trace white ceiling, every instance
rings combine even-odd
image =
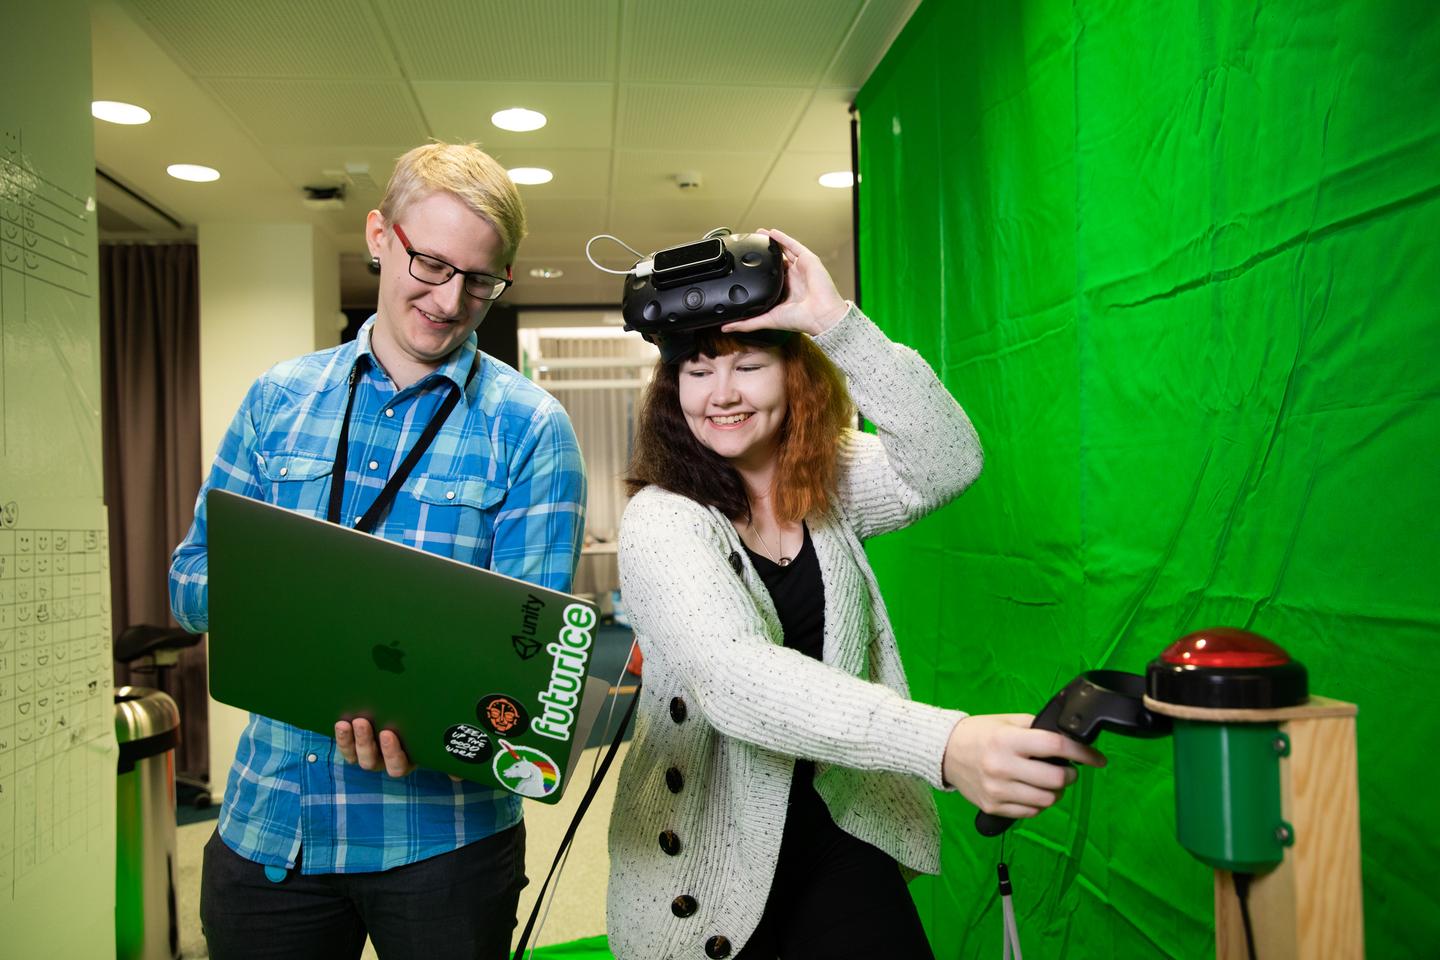
[[[819,187],[820,173],[850,168],[848,105],[920,0],[244,0],[96,0],[92,4],[94,98],[134,102],[152,111],[152,123],[132,128],[95,121],[97,167],[187,228],[210,221],[310,222],[325,232],[341,251],[345,303],[374,304],[373,281],[363,268],[362,226],[401,152],[429,138],[477,141],[507,166],[544,166],[556,174],[549,184],[520,187],[531,223],[507,298],[524,305],[615,304],[621,281],[591,268],[582,251],[591,235],[612,232],[644,252],[692,240],[715,226],[783,228],[822,255],[844,289],[851,285],[852,232],[850,192]],[[101,178],[102,236],[173,233],[176,228]],[[349,177],[344,211],[309,211],[302,206],[302,186],[341,184],[358,164],[374,182]],[[505,133],[489,124],[493,111],[519,105],[542,111],[550,123],[533,133]],[[197,185],[171,179],[164,168],[174,162],[202,163],[221,170],[219,182]],[[606,242],[594,249],[606,265],[624,269],[634,258]],[[680,172],[699,172],[702,186],[682,192],[674,180]],[[563,269],[560,279],[533,279],[530,268]]]

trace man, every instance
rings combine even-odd
[[[582,538],[586,480],[574,431],[558,402],[509,367],[478,351],[473,333],[507,285],[525,223],[518,190],[499,163],[475,147],[437,143],[415,148],[400,159],[381,205],[367,215],[366,240],[381,273],[377,310],[351,343],[279,364],[254,383],[230,426],[197,503],[194,525],[171,559],[170,586],[174,615],[190,631],[208,629],[205,492],[216,487],[370,531],[380,536],[558,590],[569,589]],[[374,732],[366,720],[336,723],[334,740],[254,714],[242,736],[202,872],[201,918],[212,958],[360,957],[367,932],[384,958],[508,957],[519,892],[526,882],[520,798],[413,766],[392,731]],[[406,476],[395,482],[416,447],[424,448]],[[439,428],[427,445],[423,436],[433,420]]]

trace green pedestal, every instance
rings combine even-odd
[[[1288,741],[1277,723],[1215,723],[1176,719],[1174,725],[1177,840],[1197,858],[1213,868],[1234,872],[1259,873],[1273,868],[1282,861],[1284,848],[1294,840],[1291,829],[1282,818],[1279,759],[1288,752]]]

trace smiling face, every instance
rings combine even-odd
[[[370,212],[365,233],[371,254],[381,260],[380,289],[372,343],[377,358],[401,388],[435,370],[480,324],[492,303],[465,295],[458,275],[438,287],[413,278],[409,272],[410,258],[403,244],[378,211]],[[397,218],[417,252],[432,255],[463,270],[505,276],[504,244],[494,228],[451,193],[436,192],[412,203]]]
[[[778,347],[748,347],[742,351],[715,357],[699,356],[681,363],[678,376],[680,405],[688,426],[701,444],[727,459],[741,472],[769,470],[778,456],[778,443],[788,408],[785,381],[785,364]]]

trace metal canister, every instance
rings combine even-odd
[[[174,787],[174,749],[178,743],[179,711],[174,701],[162,691],[128,685],[115,690],[115,727],[119,748],[116,801],[117,825],[116,872],[116,960],[175,960],[180,954],[175,892],[176,806]]]

